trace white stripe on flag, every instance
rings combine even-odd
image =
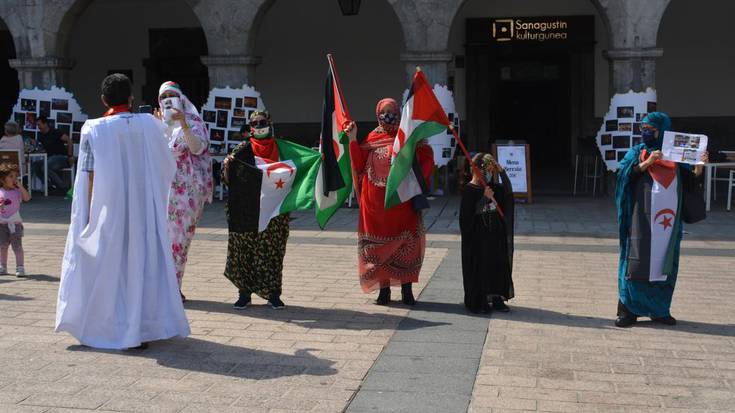
[[[273,163],[267,163],[261,158],[255,157],[256,165],[262,172],[259,223],[259,232],[265,231],[271,219],[279,215],[282,203],[291,190],[296,174],[296,166],[294,162],[290,160]]]
[[[673,225],[676,219],[678,199],[677,179],[675,177],[667,188],[660,184],[654,178],[651,195],[651,240],[649,281],[666,281],[669,274],[662,274],[670,240],[674,229]]]

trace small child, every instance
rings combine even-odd
[[[23,186],[19,179],[19,171],[17,165],[3,162],[0,166],[0,275],[8,274],[7,269],[8,249],[11,245],[15,255],[16,261],[16,277],[25,277],[24,260],[24,255],[22,245],[23,230],[22,219],[19,212],[21,202],[26,202],[30,200],[31,196]]]

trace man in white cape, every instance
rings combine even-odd
[[[190,331],[179,292],[167,226],[168,193],[175,170],[175,162],[167,145],[162,123],[151,115],[129,113],[132,102],[131,84],[128,78],[120,74],[112,74],[102,82],[102,101],[109,109],[102,118],[87,121],[81,131],[80,156],[74,191],[70,225],[63,259],[56,318],[56,331],[67,331],[83,344],[91,347],[110,349],[145,348],[147,342],[188,335]]]

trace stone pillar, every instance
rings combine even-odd
[[[255,86],[255,70],[257,66],[262,61],[261,57],[240,55],[201,56],[202,63],[208,67],[209,72],[210,88],[229,86],[235,88],[246,84],[250,86]]]
[[[619,49],[609,50],[605,52],[605,56],[610,62],[611,93],[625,93],[631,90],[638,92],[645,91],[648,87],[655,88],[655,68],[656,64],[655,60],[663,55],[663,50],[659,48],[650,48],[646,49]]]
[[[649,87],[655,88],[655,59],[662,56],[663,50],[657,47],[657,35],[661,20],[670,0],[596,0],[596,4],[601,11],[609,29],[609,37],[610,50],[604,54],[610,62],[610,93],[624,93],[630,90],[638,92],[643,91]]]
[[[405,63],[408,83],[409,85],[413,77],[417,66],[420,66],[430,84],[433,85],[436,83],[446,85],[448,81],[448,64],[453,58],[453,54],[447,51],[413,51],[401,54],[400,59]]]
[[[12,68],[17,70],[21,89],[31,89],[35,87],[42,89],[49,89],[53,86],[68,87],[69,73],[73,66],[73,60],[66,58],[49,56],[45,57],[24,57],[16,59],[10,59],[9,64]]]

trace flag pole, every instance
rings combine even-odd
[[[342,108],[344,112],[346,118],[351,121],[352,119],[349,113],[348,107],[346,106],[340,83],[339,75],[336,70],[336,66],[332,54],[327,54],[328,63],[330,66],[333,78],[336,84],[339,95],[340,102],[342,103]]]

